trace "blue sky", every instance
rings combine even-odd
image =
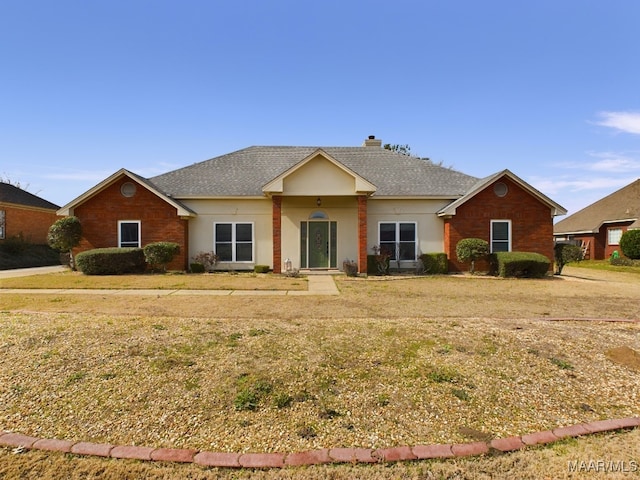
[[[334,1],[272,0],[195,1],[133,0],[86,1],[2,0],[0,4],[0,176],[62,206],[122,167],[148,177],[252,145],[359,146],[367,135],[375,135],[386,143],[411,145],[411,152],[480,178],[507,168],[573,212],[640,177],[640,62],[639,43],[640,3],[636,0],[538,0],[532,3],[507,0]]]

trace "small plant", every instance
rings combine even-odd
[[[436,383],[453,383],[457,382],[460,376],[458,372],[452,367],[436,367],[431,371],[427,374],[427,378]]]
[[[259,397],[257,393],[250,388],[244,388],[238,392],[234,400],[234,408],[239,411],[250,410],[252,411],[258,408]]]
[[[343,262],[343,270],[347,276],[354,277],[356,277],[358,273],[358,266],[357,262],[353,260],[345,259]]]
[[[376,402],[378,406],[383,407],[389,405],[390,401],[390,397],[387,393],[382,393],[377,396]]]
[[[205,271],[205,267],[204,265],[200,263],[195,262],[190,264],[190,272],[193,273],[204,273]]]
[[[257,273],[267,273],[270,271],[270,267],[267,265],[255,265],[254,268],[254,272]]]
[[[204,266],[204,271],[211,272],[217,264],[219,260],[218,256],[213,251],[207,252],[201,251],[192,258],[195,263],[200,264]]]
[[[486,257],[489,253],[489,246],[487,241],[479,238],[466,238],[459,241],[456,246],[456,253],[458,261],[462,263],[470,262],[470,273],[475,273],[475,261]]]
[[[551,363],[552,363],[560,368],[560,369],[571,370],[575,367],[569,362],[563,359],[555,357],[551,357],[550,359]]]
[[[389,273],[391,254],[388,250],[382,247],[376,245],[372,247],[374,253],[374,257],[377,271],[378,274],[383,275],[388,275]]]
[[[316,429],[311,425],[300,425],[297,429],[296,433],[300,438],[305,439],[309,439],[313,438],[317,436]]]
[[[88,374],[85,372],[75,372],[68,377],[67,376],[66,385],[70,385],[78,382],[85,378]]]
[[[451,391],[452,395],[453,395],[457,398],[463,401],[469,401],[470,397],[468,393],[463,389],[461,389],[453,388]]]
[[[280,409],[289,407],[294,400],[292,396],[285,392],[279,392],[273,396],[273,402],[276,407]]]

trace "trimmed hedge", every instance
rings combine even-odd
[[[257,273],[269,273],[270,269],[269,265],[255,265],[254,268],[254,272]]]
[[[640,259],[640,229],[634,229],[625,231],[620,238],[619,245],[622,252],[625,256],[631,259]]]
[[[489,273],[503,277],[539,278],[547,275],[551,264],[550,260],[545,256],[541,254],[530,252],[499,252],[490,254],[489,259],[491,269]]]
[[[424,267],[424,274],[444,274],[448,273],[448,259],[446,253],[427,253],[420,255],[420,258]]]
[[[130,273],[141,273],[145,271],[146,265],[144,252],[142,248],[100,248],[79,253],[76,257],[77,268],[83,273],[87,275],[114,275]]]
[[[166,265],[172,261],[175,256],[179,253],[180,249],[179,244],[172,242],[154,242],[146,245],[143,249],[145,260],[152,268],[159,269],[166,272]]]

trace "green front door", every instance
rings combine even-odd
[[[309,222],[308,245],[308,254],[309,268],[329,268],[329,222]]]

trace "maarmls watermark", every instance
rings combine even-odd
[[[588,460],[572,460],[568,461],[568,471],[572,472],[587,473],[585,472],[614,473],[631,473],[640,471],[640,464],[635,460],[631,460],[627,461],[623,460],[617,461],[614,460],[594,459]]]

